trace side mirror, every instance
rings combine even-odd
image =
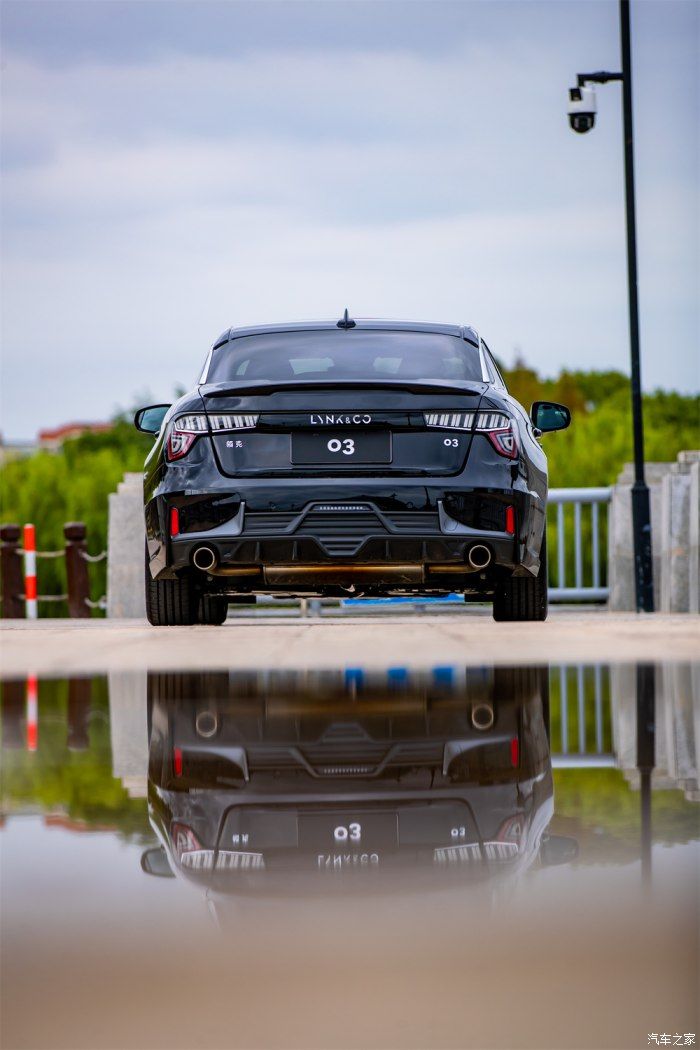
[[[537,401],[532,404],[530,415],[534,428],[542,433],[566,429],[571,423],[571,412],[564,406],[553,402]]]
[[[160,430],[164,418],[171,407],[169,403],[144,407],[140,409],[135,413],[134,420],[134,424],[137,429],[142,432],[152,434],[157,434]]]
[[[576,859],[579,853],[578,840],[566,836],[548,835],[543,837],[540,847],[540,861],[543,866],[553,866],[568,863]]]
[[[162,846],[146,849],[141,856],[141,868],[145,873],[156,877],[171,878],[175,877],[170,865],[166,851]]]

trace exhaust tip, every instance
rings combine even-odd
[[[493,706],[486,704],[477,704],[472,707],[471,716],[472,725],[476,729],[483,731],[490,729],[494,722],[494,715]]]
[[[197,713],[195,723],[196,731],[200,737],[209,738],[215,735],[218,729],[218,718],[216,713],[210,710],[204,710]]]
[[[492,554],[490,549],[484,544],[475,544],[468,550],[467,560],[471,567],[477,570],[485,569],[490,563],[492,559]]]
[[[192,558],[193,564],[199,569],[203,571],[207,571],[214,567],[216,563],[216,555],[212,548],[205,546],[200,546],[194,552]]]

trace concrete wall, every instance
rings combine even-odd
[[[614,611],[632,611],[636,608],[631,493],[634,476],[633,464],[627,464],[619,476],[612,493],[608,522],[608,560],[609,608]],[[645,465],[646,480],[650,490],[654,585],[657,589],[661,569],[658,539],[661,532],[661,483],[673,464],[661,462],[650,462]],[[658,594],[655,599],[658,605]]]
[[[700,801],[698,758],[700,752],[700,664],[670,663],[657,666],[656,673],[655,731],[655,766],[652,776],[652,785],[655,790],[681,789],[688,801]],[[636,765],[636,668],[634,664],[618,664],[611,667],[610,676],[613,746],[618,765],[633,788],[639,788],[639,775]]]
[[[664,612],[700,611],[700,550],[698,544],[700,509],[700,450],[681,451],[676,463],[646,463],[645,472],[650,491],[655,608]],[[614,611],[630,611],[635,610],[634,563],[631,498],[633,467],[627,463],[613,490],[609,514],[608,543],[608,576],[610,591],[609,608]]]
[[[147,672],[132,671],[128,672],[114,672],[109,675],[109,699],[112,763],[113,776],[119,780],[132,798],[145,798],[147,794],[148,748],[147,705]]]
[[[690,465],[690,480],[688,500],[689,528],[688,570],[689,592],[689,612],[699,614],[700,610],[700,462],[696,461]]]
[[[691,549],[691,469],[700,463],[700,451],[692,450],[679,453],[678,459],[662,482],[661,497],[661,567],[657,607],[663,612],[689,612],[691,604],[690,573]],[[693,604],[698,605],[697,592],[693,597]],[[696,503],[694,525],[697,526],[697,507]]]
[[[143,479],[141,474],[126,473],[116,492],[109,495],[107,601],[107,616],[121,618],[145,618],[144,573],[144,553],[145,533],[143,503]]]

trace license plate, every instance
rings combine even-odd
[[[373,850],[380,848],[394,848],[397,844],[397,816],[395,812],[359,813],[314,813],[300,814],[298,826],[299,830],[299,844],[301,848],[326,851]]]
[[[392,462],[391,431],[360,432],[356,431],[346,432],[341,431],[336,433],[320,432],[293,434],[291,441],[291,460],[293,465],[332,465],[344,467],[356,464],[386,464]]]

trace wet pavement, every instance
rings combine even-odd
[[[120,671],[94,677],[9,679],[2,685],[2,937],[2,1047],[643,1047],[654,1034],[697,1043],[700,693],[700,663],[610,664],[376,666],[376,662],[315,670]]]

